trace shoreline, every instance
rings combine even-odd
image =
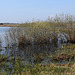
[[[4,25],[0,25],[0,27],[16,27],[21,25],[19,24],[8,24]]]

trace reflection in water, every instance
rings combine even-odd
[[[15,57],[15,59],[19,57],[23,58],[25,60],[29,58],[32,58],[36,56],[34,55],[38,56],[36,55],[43,54],[45,56],[49,53],[54,53],[53,45],[40,45],[42,46],[38,45],[33,46],[35,47],[29,46],[25,46],[27,47],[21,48],[21,49],[17,47],[7,48],[3,48],[2,52],[1,50],[0,53],[1,54],[5,54],[3,55],[11,56]],[[3,53],[3,51],[4,51],[4,52]]]
[[[0,51],[0,54],[2,54],[2,56],[5,56],[4,62],[8,62],[5,64],[4,65],[6,66],[2,66],[0,67],[1,71],[5,71],[7,68],[8,70],[9,75],[11,72],[12,74],[13,69],[14,70],[16,62],[18,65],[19,63],[19,67],[24,68],[25,66],[25,64],[29,64],[33,65],[35,63],[41,63],[45,65],[49,63],[50,62],[51,62],[49,57],[48,56],[49,53],[54,53],[52,49],[53,49],[53,45],[40,45],[42,46],[38,45],[33,46],[35,47],[29,46],[24,47],[26,48],[21,48],[21,49],[17,47],[7,48],[2,48],[2,51]],[[2,60],[1,63],[3,62]]]

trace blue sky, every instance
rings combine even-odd
[[[54,16],[56,14],[62,13],[67,14],[71,14],[75,15],[75,0],[0,0],[0,22],[8,22],[12,23],[10,22],[16,23],[14,22],[19,23],[23,23],[27,21],[32,21],[32,18],[36,19],[35,20],[39,19],[40,20],[44,20],[48,18],[48,16]]]

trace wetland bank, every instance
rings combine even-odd
[[[61,15],[56,15],[56,17],[52,19],[52,18],[49,17],[48,20],[44,21],[40,21],[29,23],[20,24],[14,27],[0,27],[0,72],[1,74],[10,75],[43,75],[69,75],[75,75],[75,20],[72,16],[68,15],[63,15],[63,14]]]

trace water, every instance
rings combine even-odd
[[[0,27],[0,35],[4,34],[6,30],[7,32],[10,27]]]
[[[4,37],[5,36],[5,32],[6,32],[11,28],[9,27],[0,27],[0,35],[2,38],[1,42],[2,40],[2,47],[0,47],[0,51],[1,49],[0,54],[2,58],[4,55],[5,59],[3,59],[5,63],[6,61],[6,64],[3,64],[6,66],[2,66],[0,63],[0,70],[3,72],[7,71],[6,70],[6,68],[8,72],[6,73],[10,75],[14,69],[15,67],[15,63],[20,64],[17,66],[21,67],[21,64],[23,69],[27,63],[28,64],[32,65],[36,63],[40,63],[39,62],[43,64],[44,65],[46,65],[50,63],[51,62],[50,57],[47,57],[51,54],[55,54],[55,52],[58,48],[60,46],[55,47],[54,45],[50,44],[39,45],[31,46],[26,46],[25,48],[11,47],[9,48],[5,47],[6,45]],[[59,45],[60,43],[60,38],[58,41]],[[58,39],[59,37],[61,35],[58,35]],[[1,64],[3,62],[1,61],[0,61]]]
[[[5,32],[9,31],[7,30],[11,28],[9,27],[0,27],[0,38],[2,38],[1,42],[2,40],[2,46],[5,46],[5,38],[4,40]]]

